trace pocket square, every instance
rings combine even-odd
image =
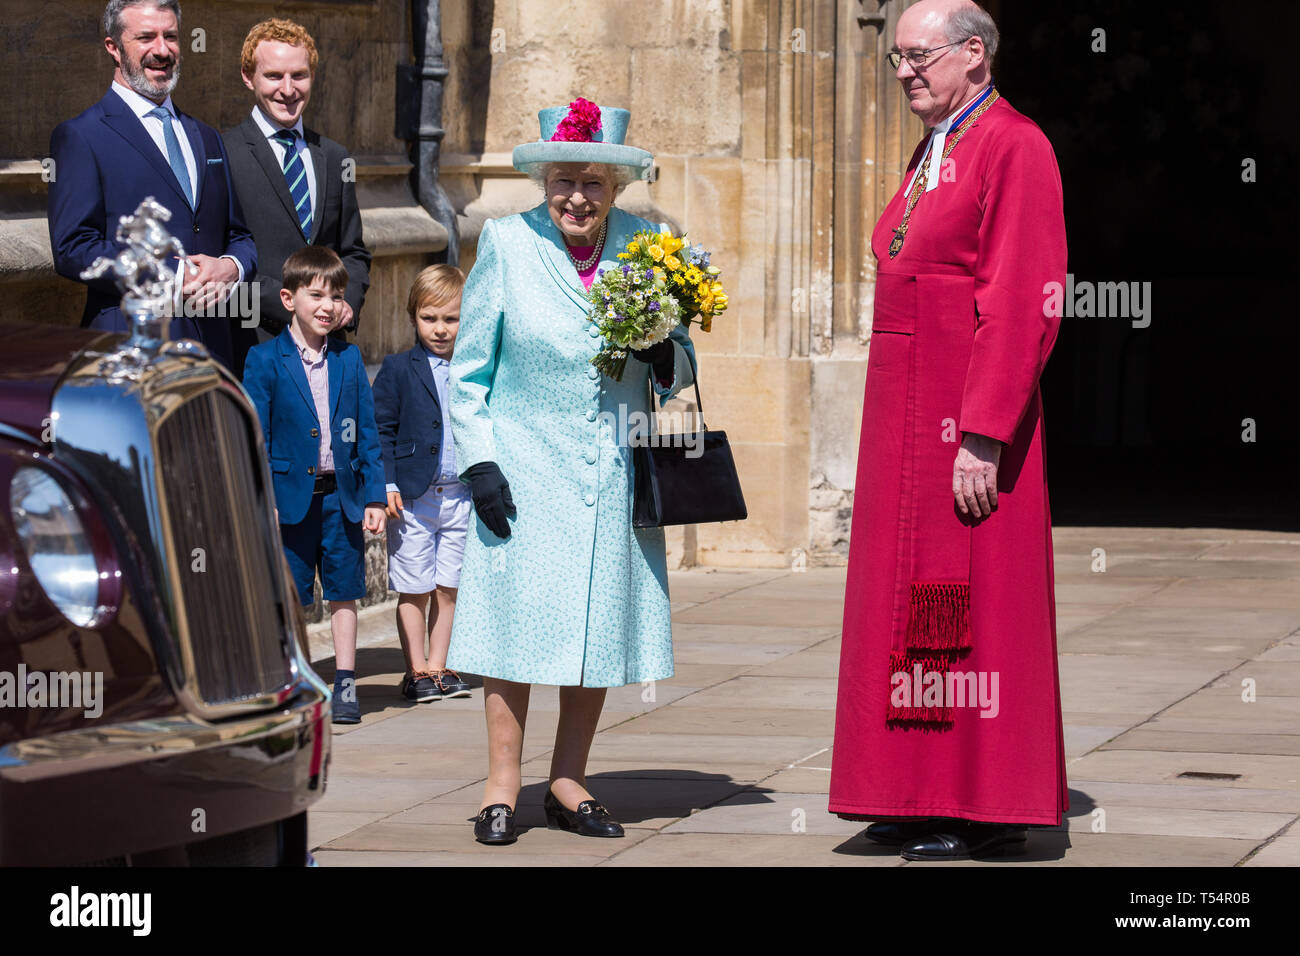
[[[207,164],[210,165],[223,164],[223,159],[219,157],[215,158],[207,158]]]

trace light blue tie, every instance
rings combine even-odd
[[[190,177],[178,138],[173,128],[171,112],[160,106],[146,114],[158,118],[162,123],[168,160],[189,205],[193,209],[194,199]]]
[[[304,237],[310,238],[312,215],[310,197],[305,168],[296,146],[296,130],[278,130],[273,137],[285,147],[284,173]]]

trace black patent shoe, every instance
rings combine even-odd
[[[516,842],[517,834],[513,808],[503,803],[489,805],[482,809],[475,820],[474,835],[478,842],[488,845],[504,845]]]
[[[863,836],[876,843],[887,846],[902,846],[933,833],[940,821],[934,818],[917,820],[897,821],[884,821],[873,823],[863,832]]]
[[[601,804],[594,800],[581,801],[576,811],[570,810],[563,806],[548,787],[543,806],[546,816],[548,829],[559,829],[577,833],[584,836],[614,838],[625,836],[624,829]]]
[[[1000,855],[1009,852],[1023,852],[1028,833],[1024,826],[967,822],[954,822],[941,830],[916,839],[903,846],[900,855],[903,859],[914,861],[941,860],[965,860],[973,856]]]

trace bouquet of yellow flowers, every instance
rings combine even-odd
[[[589,298],[593,305],[588,318],[599,330],[606,344],[590,363],[615,380],[621,380],[630,350],[642,350],[665,340],[677,324],[697,323],[704,332],[710,331],[713,317],[727,308],[727,296],[719,279],[720,270],[710,264],[710,254],[699,245],[690,246],[686,237],[675,237],[669,232],[637,232],[618,257],[624,263],[616,269],[602,271],[590,289]]]

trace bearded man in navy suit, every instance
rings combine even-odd
[[[56,272],[74,280],[99,257],[116,257],[124,247],[114,239],[119,216],[132,214],[141,201],[151,195],[172,212],[169,230],[183,245],[197,271],[185,276],[183,314],[171,321],[170,337],[196,339],[228,367],[231,363],[230,310],[256,297],[242,295],[228,302],[237,283],[256,274],[256,246],[242,219],[229,174],[229,165],[220,133],[175,109],[170,96],[180,75],[180,9],[177,0],[110,0],[104,14],[105,47],[116,64],[112,88],[98,103],[53,130],[50,152],[55,164],[49,191],[49,228]],[[91,281],[81,326],[114,331],[127,329],[117,290],[111,276]]]

